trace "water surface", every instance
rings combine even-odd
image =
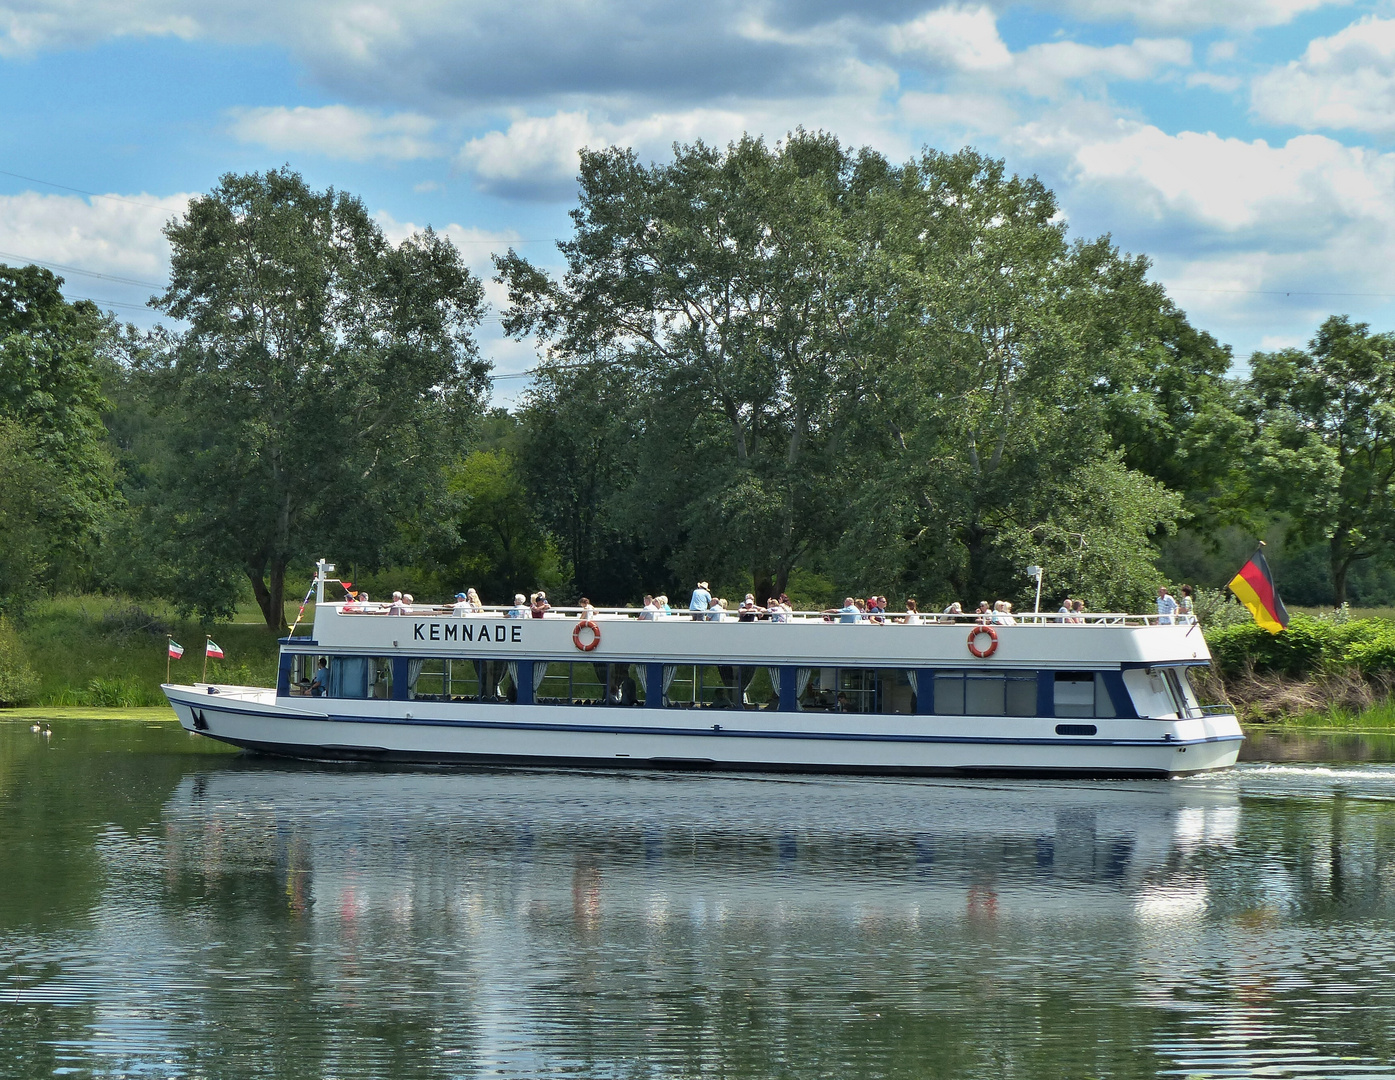
[[[1372,743],[1347,762],[1332,742],[1307,748],[1327,759],[1250,761],[1226,775],[1176,781],[1026,782],[348,768],[277,764],[230,754],[169,724],[53,721],[51,734],[0,721],[0,1076],[281,1077],[1395,1077],[1395,754]]]

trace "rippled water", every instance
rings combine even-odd
[[[51,735],[0,721],[0,1076],[283,1077],[1366,1077],[1395,1075],[1395,768],[1378,746],[1353,763],[1249,762],[1227,775],[1179,781],[1029,782],[360,769],[278,765],[230,755],[167,724],[54,722]]]

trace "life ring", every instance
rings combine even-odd
[[[597,623],[590,620],[582,620],[575,625],[572,636],[575,647],[584,652],[592,651],[599,645],[601,638],[601,632]],[[583,643],[581,636],[583,630],[589,630],[592,636],[589,643]]]
[[[968,649],[976,658],[986,658],[993,655],[998,646],[998,636],[996,631],[992,626],[984,625],[977,625],[972,628],[968,637]],[[990,642],[986,648],[980,648],[977,643],[978,637],[985,634],[989,637]]]

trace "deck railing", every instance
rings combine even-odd
[[[639,608],[591,608],[591,617],[606,621],[619,620],[673,622],[735,623],[739,622],[784,623],[818,623],[850,625],[907,625],[907,612],[890,612],[874,617],[863,615],[858,623],[842,623],[843,613],[839,611],[796,611],[775,615],[760,608],[751,619],[736,609],[719,612],[674,609],[668,614],[649,612]],[[925,626],[961,625],[965,627],[980,625],[998,628],[1006,626],[1104,626],[1195,625],[1195,618],[1190,616],[1120,613],[1086,613],[1070,616],[1055,612],[1015,614],[1006,618],[994,615],[919,613],[911,624]],[[347,603],[330,605],[346,616],[455,618],[453,605],[410,605],[398,613],[389,611],[390,605],[371,602],[365,605]],[[526,608],[520,616],[513,607],[489,605],[458,617],[473,618],[528,619],[535,617]],[[548,621],[575,620],[582,617],[583,609],[576,607],[550,607],[542,617]]]

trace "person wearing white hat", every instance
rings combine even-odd
[[[694,620],[705,620],[712,600],[712,596],[709,590],[708,581],[699,581],[697,587],[692,594],[689,607]]]

